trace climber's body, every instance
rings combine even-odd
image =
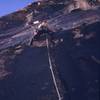
[[[47,21],[43,21],[43,22],[38,23],[38,26],[37,24],[33,27],[32,25],[33,31],[33,36],[30,43],[31,46],[34,40],[38,40],[41,39],[42,36],[47,37],[45,36],[49,36],[49,39],[52,40],[53,38],[53,34],[51,33],[54,33],[54,30],[48,27],[50,26],[48,25]],[[35,26],[36,26],[36,27],[35,28]]]
[[[34,38],[39,39],[37,38],[41,38],[39,37],[44,34],[44,35],[48,35],[46,34],[51,35],[51,33],[55,32],[53,30],[49,28],[47,21],[44,21],[38,25],[37,29],[37,33]]]

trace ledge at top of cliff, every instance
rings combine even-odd
[[[50,15],[51,15],[56,11],[60,10],[64,7],[63,4],[57,4],[57,3],[53,1],[49,1],[45,0],[47,1],[40,1],[29,4],[28,6],[22,9],[20,9],[17,11],[13,13],[7,15],[0,18],[0,33],[2,33],[4,31],[17,26],[24,24],[26,22],[26,18],[27,14],[28,14],[33,11],[34,13],[34,17],[33,15],[34,19],[35,20],[39,18],[40,19],[46,18],[45,19]]]
[[[7,30],[9,29],[16,28],[18,26],[22,25],[26,23],[26,17],[29,13],[33,11],[33,16],[34,20],[33,18],[34,21],[37,20],[49,19],[56,15],[57,14],[61,12],[62,13],[64,13],[66,9],[68,10],[72,8],[69,7],[69,8],[66,8],[66,6],[68,7],[68,5],[73,5],[73,2],[76,0],[39,0],[39,1],[29,4],[28,6],[22,9],[18,10],[18,11],[7,15],[0,18],[0,33],[2,33]],[[75,6],[74,8],[71,10],[74,10]],[[77,0],[78,2],[80,1],[78,0]]]

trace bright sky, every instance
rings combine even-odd
[[[0,16],[3,16],[10,13],[22,8],[26,6],[30,3],[34,1],[37,1],[35,0],[0,0]]]

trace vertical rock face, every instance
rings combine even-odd
[[[37,100],[58,100],[57,93],[56,93],[52,79],[48,61],[48,51],[46,47],[45,35],[43,33],[38,39],[33,42],[31,46],[27,44],[29,44],[33,36],[33,32],[35,28],[34,24],[31,28],[31,24],[26,25],[26,22],[33,23],[35,20],[35,23],[40,22],[46,19],[49,24],[50,28],[54,29],[54,33],[50,35],[50,40],[52,40],[50,46],[50,50],[52,61],[54,65],[54,71],[58,74],[61,81],[61,85],[63,86],[64,94],[64,100],[99,100],[98,97],[99,89],[98,91],[99,84],[98,73],[99,75],[100,57],[100,52],[99,54],[100,48],[100,27],[100,8],[93,10],[91,5],[85,0],[39,0],[40,3],[36,2],[30,5],[24,9],[4,17],[0,18],[0,100],[32,100],[30,99]],[[81,9],[80,12],[71,12],[77,9]],[[96,1],[100,2],[99,0]],[[63,87],[58,86],[61,88]]]
[[[77,23],[80,25],[80,22],[85,22],[89,21],[88,23],[99,19],[99,11],[92,11],[92,13],[88,14],[90,12],[83,13],[85,12],[80,13],[80,15],[79,16],[76,12],[75,15],[72,13],[69,14],[68,12],[70,12],[75,9],[79,9],[86,10],[92,8],[86,0],[52,0],[43,0],[43,3],[42,0],[39,6],[38,3],[38,2],[33,3],[27,7],[22,10],[19,11],[8,15],[1,18],[0,19],[0,50],[4,49],[21,44],[25,44],[29,41],[32,36],[33,32],[33,28],[27,28],[26,29],[25,24],[27,20],[31,23],[32,21],[36,21],[38,20],[42,21],[43,19],[52,21],[51,22],[51,28],[53,23],[55,25],[54,28],[57,27],[65,29],[71,29],[76,27]],[[64,12],[68,11],[66,15],[63,15],[63,11]],[[38,11],[35,14],[34,10]],[[33,11],[31,14],[30,11]],[[50,20],[54,19],[53,20],[53,21]],[[81,14],[81,18],[80,16]],[[91,20],[88,20],[89,19]]]

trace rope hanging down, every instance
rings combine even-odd
[[[49,42],[48,35],[46,35],[46,44],[48,52],[48,57],[49,61],[50,69],[52,76],[53,82],[57,93],[59,100],[62,100],[63,99],[60,93],[57,83],[56,78],[54,73],[51,59],[50,54]]]

